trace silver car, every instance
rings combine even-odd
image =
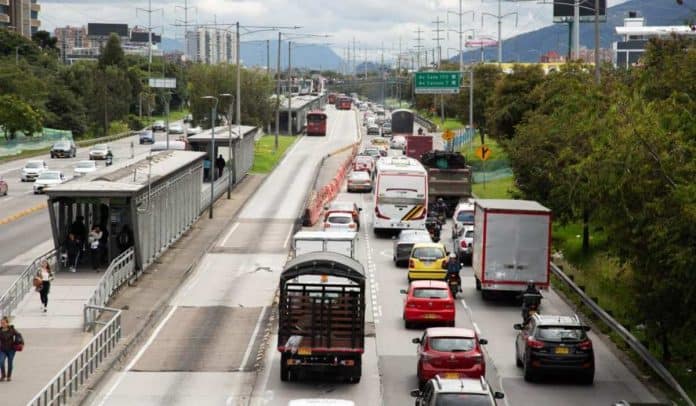
[[[426,230],[401,230],[398,237],[394,237],[393,250],[393,261],[397,267],[405,267],[408,263],[413,246],[417,243],[429,243],[433,242],[428,231]]]
[[[59,171],[45,171],[39,176],[33,186],[34,194],[39,194],[44,192],[46,188],[63,183],[65,180],[63,173]]]
[[[29,160],[21,170],[21,181],[23,182],[36,180],[42,173],[48,169],[45,161],[41,160]]]
[[[106,160],[107,156],[111,150],[110,146],[106,144],[96,144],[90,149],[89,154],[89,160]]]
[[[457,256],[457,257],[460,262],[471,261],[472,257],[473,250],[474,228],[473,226],[467,225],[460,229],[459,233],[455,237],[453,240],[453,251]]]

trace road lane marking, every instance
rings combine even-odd
[[[246,364],[250,355],[260,328],[262,322],[266,313],[268,306],[264,306],[256,324],[243,357],[242,361],[240,365],[240,370],[243,371]]]
[[[286,248],[288,247],[289,241],[292,234],[294,228],[292,227],[289,228],[288,234],[284,242],[284,243],[283,247]]]
[[[236,222],[230,229],[228,233],[227,233],[222,241],[219,245],[220,246],[225,246],[226,243],[233,233],[238,227],[239,226],[239,222]]]
[[[16,167],[5,169],[1,171],[0,170],[0,174],[4,174],[10,172],[18,170],[22,170],[20,169],[24,168],[24,165]]]
[[[7,217],[0,219],[0,225],[7,224],[20,219],[33,213],[43,209],[47,208],[47,202],[45,202],[29,208],[28,208]]]
[[[481,333],[479,328],[477,324],[477,323],[472,321],[473,326],[476,333],[480,338]]]
[[[115,383],[106,394],[99,404],[98,406],[103,406],[108,399],[121,383],[126,375],[135,365],[144,354],[163,328],[164,326],[173,315],[179,306],[174,305],[169,312],[156,328],[148,339],[145,344],[138,352],[131,362],[126,367],[120,375]]]
[[[460,301],[464,308],[464,309],[468,311],[469,310],[468,305],[467,305],[465,300],[463,299],[460,300]]]

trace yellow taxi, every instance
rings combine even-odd
[[[415,243],[412,249],[409,260],[408,273],[408,278],[409,282],[413,280],[444,280],[447,272],[447,253],[443,244],[437,243]]]
[[[371,143],[373,146],[388,149],[389,145],[390,142],[388,138],[380,137],[376,137],[371,140]]]

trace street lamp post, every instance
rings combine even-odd
[[[215,142],[215,119],[217,112],[218,98],[213,96],[205,96],[201,99],[209,100],[213,100],[214,102],[211,112],[211,136],[209,172],[210,176],[211,190],[210,199],[209,214],[209,218],[212,219],[213,217],[214,195],[215,171],[214,164]]]
[[[513,12],[502,15],[502,9],[501,4],[503,0],[498,0],[498,11],[497,15],[495,14],[485,12],[481,13],[481,24],[483,27],[483,21],[485,16],[493,17],[497,19],[498,21],[498,64],[502,63],[503,54],[502,53],[502,20],[507,17],[514,15],[515,17],[515,26],[517,26],[518,20],[518,12]]]
[[[236,157],[234,157],[232,135],[232,124],[231,120],[232,116],[232,100],[228,107],[227,121],[228,127],[228,165],[235,169],[236,163]],[[233,181],[233,177],[228,174],[228,180],[227,199],[231,199],[231,189]],[[219,97],[228,97],[233,98],[233,95],[229,93],[219,94]],[[228,167],[228,173],[230,170]]]

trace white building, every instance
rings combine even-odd
[[[622,40],[613,43],[614,57],[614,64],[616,67],[629,68],[637,64],[644,53],[648,41],[652,38],[658,38],[669,37],[674,34],[679,35],[696,35],[696,27],[686,25],[674,26],[647,26],[645,18],[640,16],[635,12],[629,12],[628,17],[624,18],[624,25],[615,27],[617,35],[621,36]]]
[[[189,60],[206,64],[235,63],[237,54],[236,46],[235,33],[219,29],[202,27],[196,30],[187,32],[186,39],[186,55]]]

